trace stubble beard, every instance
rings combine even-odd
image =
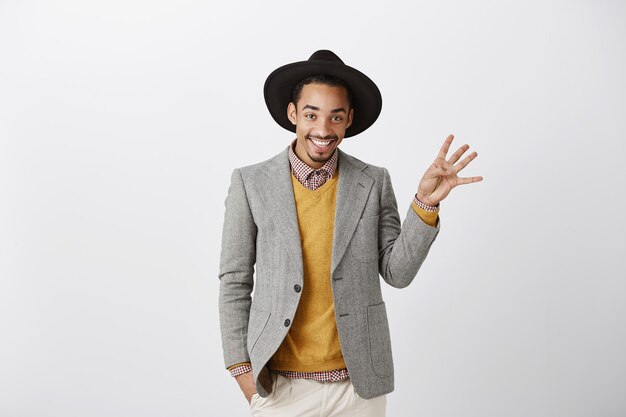
[[[311,160],[317,163],[326,163],[331,158],[334,153],[334,151],[333,149],[333,153],[331,153],[329,157],[325,158],[318,158],[314,156],[312,156],[307,150],[307,154]]]

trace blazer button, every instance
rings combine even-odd
[[[301,286],[297,284],[295,286],[294,284],[294,289],[296,293],[299,293],[301,290]]]
[[[284,326],[287,327],[289,326],[291,322],[290,319],[286,319],[284,322]]]

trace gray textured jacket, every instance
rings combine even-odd
[[[416,275],[439,231],[440,220],[434,228],[424,223],[409,205],[407,215],[401,226],[396,200],[388,171],[384,168],[372,166],[339,150],[338,167],[339,171],[331,265],[331,277],[337,327],[343,356],[356,392],[363,398],[369,399],[394,390],[394,374],[390,336],[385,305],[382,297],[379,274],[390,285],[400,288],[408,286]],[[266,364],[285,338],[297,309],[301,293],[293,289],[296,285],[303,287],[302,255],[287,146],[281,153],[263,162],[234,170],[226,199],[219,275],[220,281],[219,307],[224,359],[226,367],[242,362],[251,362],[259,395],[266,397],[270,388],[264,387],[259,378],[261,371],[267,372]]]

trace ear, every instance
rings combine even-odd
[[[288,117],[290,121],[291,121],[293,125],[296,125],[297,118],[296,117],[296,107],[294,103],[292,102],[291,101],[288,105],[287,112]]]
[[[346,127],[347,128],[352,124],[353,118],[354,109],[352,107],[349,111],[347,124]]]

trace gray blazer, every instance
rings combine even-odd
[[[388,171],[384,168],[372,166],[339,150],[338,167],[339,171],[331,265],[331,275],[336,321],[342,352],[354,387],[359,396],[368,399],[391,392],[394,388],[394,373],[390,336],[385,305],[382,297],[379,274],[390,285],[399,288],[408,286],[416,275],[439,231],[440,221],[434,228],[423,222],[409,205],[406,218],[401,225],[397,204]],[[234,170],[226,199],[219,274],[220,282],[219,307],[224,360],[227,367],[242,362],[251,362],[259,395],[266,397],[271,389],[258,376],[267,373],[266,364],[278,348],[288,332],[302,293],[293,289],[297,285],[304,289],[302,255],[287,146],[281,153],[263,162]]]

